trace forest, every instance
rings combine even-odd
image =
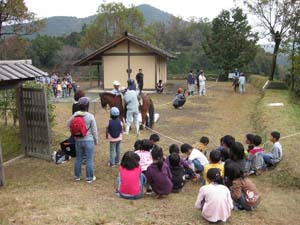
[[[280,30],[280,48],[272,41],[276,39],[275,31],[270,30],[269,35],[273,52],[266,51],[259,43],[259,39],[263,36],[258,32],[254,32],[246,13],[251,12],[259,18],[265,16],[259,14],[260,12],[254,10],[257,1],[248,1],[246,5],[229,10],[224,10],[215,18],[211,21],[206,18],[189,18],[188,20],[158,11],[156,20],[150,20],[146,9],[142,10],[138,7],[127,8],[121,3],[106,3],[99,6],[97,15],[88,19],[86,24],[83,24],[80,31],[73,32],[59,36],[44,35],[41,31],[46,24],[48,20],[39,20],[27,9],[19,12],[20,18],[15,22],[13,15],[11,20],[0,17],[0,23],[3,29],[0,29],[0,60],[6,60],[28,58],[33,59],[33,64],[49,72],[56,71],[63,73],[67,71],[73,71],[72,63],[105,44],[120,36],[127,31],[173,54],[177,58],[168,62],[168,73],[170,77],[175,76],[184,77],[189,70],[202,69],[216,77],[226,79],[228,73],[237,68],[247,74],[258,74],[281,80],[285,80],[292,89],[300,89],[299,80],[300,67],[299,26],[299,9],[296,2],[288,4],[289,8],[284,8],[284,1],[265,1],[261,7],[268,8],[271,4],[274,12],[278,8],[276,17],[282,18],[273,25],[274,29]],[[288,11],[289,15],[283,15],[282,10]],[[64,25],[57,24],[58,31]],[[273,13],[264,9],[262,13]],[[0,12],[7,9],[0,6]],[[276,64],[276,61],[285,61],[285,62]],[[21,23],[26,20],[31,23]],[[268,33],[267,26],[264,30]],[[274,61],[275,55],[278,59]],[[266,22],[262,20],[262,25]],[[284,21],[281,25],[279,21]]]

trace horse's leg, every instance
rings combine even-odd
[[[148,126],[147,119],[147,109],[146,111],[144,107],[141,108],[142,123],[142,128],[146,128],[144,127]]]

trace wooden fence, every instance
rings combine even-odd
[[[20,100],[19,104],[20,116],[20,134],[22,150],[23,150],[26,156],[36,157],[48,160],[51,160],[50,145],[50,131],[48,115],[48,107],[47,109],[48,101],[47,96],[45,90],[42,88],[38,89],[34,88],[27,88],[21,87],[19,91],[19,95],[18,99]]]
[[[0,186],[4,186],[5,184],[4,171],[3,162],[2,153],[1,142],[0,144]]]

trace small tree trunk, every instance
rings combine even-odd
[[[290,86],[291,91],[294,91],[295,81],[295,49],[296,41],[296,37],[294,37],[292,47],[291,62],[292,63],[291,70],[291,88]]]
[[[277,55],[278,53],[279,47],[281,43],[281,34],[278,32],[276,32],[275,36],[274,40],[275,38],[275,44],[273,54],[272,65],[271,69],[271,73],[269,77],[270,82],[271,81],[275,78],[274,77],[276,66]]]

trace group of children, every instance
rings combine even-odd
[[[144,186],[146,189],[146,194],[153,194],[159,198],[168,195],[172,192],[177,193],[181,191],[185,184],[186,179],[198,180],[202,183],[195,205],[196,208],[201,210],[203,218],[211,222],[226,221],[231,215],[231,209],[251,211],[256,208],[260,202],[261,197],[254,184],[248,177],[253,174],[257,175],[268,167],[274,166],[282,160],[282,148],[279,142],[280,136],[279,132],[273,131],[270,136],[270,140],[273,144],[271,152],[266,154],[261,147],[262,139],[259,135],[246,134],[245,143],[249,146],[246,151],[242,143],[236,142],[234,137],[227,135],[221,138],[221,144],[217,149],[210,151],[208,159],[206,148],[210,140],[206,137],[202,137],[199,144],[192,146],[185,143],[180,146],[173,144],[169,146],[169,156],[164,157],[162,148],[156,144],[161,138],[156,134],[152,134],[149,139],[137,140],[134,145],[134,150],[126,152],[121,160],[116,192],[121,197],[128,199],[137,199],[142,197],[144,192]],[[110,163],[114,161],[114,151],[111,147],[111,155]],[[118,148],[116,159],[120,158],[120,152]],[[108,134],[110,129],[110,125],[115,123],[110,122],[108,128]],[[180,151],[185,156],[180,158]],[[121,134],[120,128],[118,124],[118,132]]]

